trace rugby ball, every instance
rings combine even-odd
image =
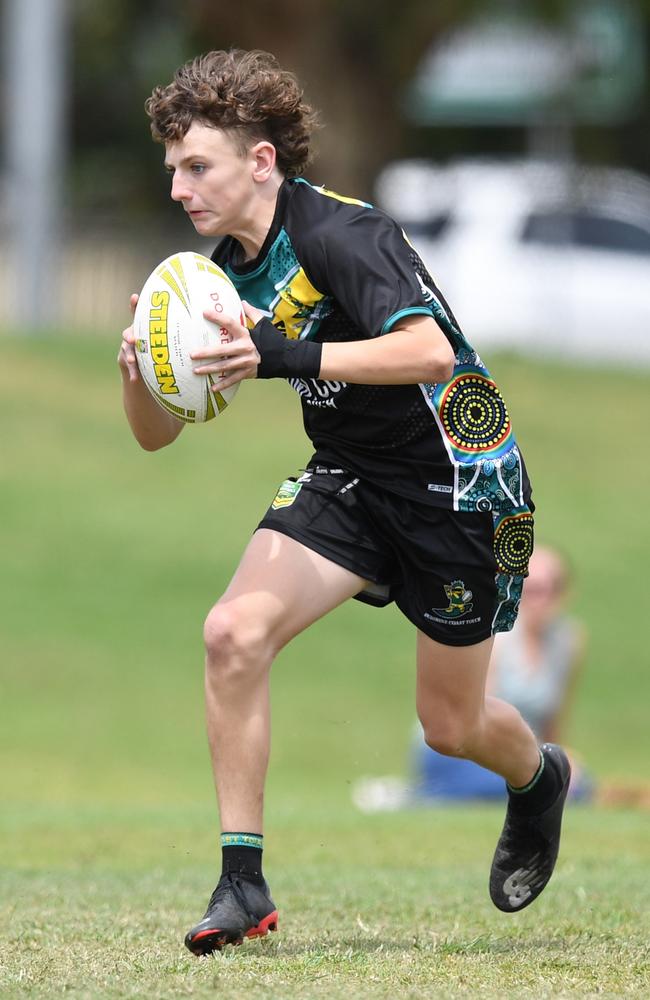
[[[140,373],[154,399],[168,412],[187,423],[206,422],[221,414],[234,397],[240,386],[236,385],[219,392],[212,390],[215,374],[194,374],[194,368],[200,364],[189,355],[197,349],[231,341],[230,333],[204,318],[203,311],[211,306],[216,312],[239,319],[245,326],[245,317],[237,291],[225,272],[205,256],[192,252],[179,252],[168,257],[156,267],[145,283],[138,301],[134,318],[135,353]]]

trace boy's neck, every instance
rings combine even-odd
[[[274,219],[279,191],[285,177],[278,171],[274,171],[273,175],[260,188],[251,204],[247,217],[243,219],[238,231],[230,234],[242,245],[245,262],[255,259],[258,255],[265,241]]]

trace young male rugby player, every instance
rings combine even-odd
[[[220,813],[223,870],[204,917],[186,936],[186,947],[200,955],[276,928],[278,916],[262,872],[263,795],[269,750],[269,670],[276,653],[298,633],[350,597],[383,606],[393,599],[417,630],[416,703],[427,743],[444,754],[469,758],[505,777],[510,793],[505,823],[492,864],[489,893],[497,908],[510,913],[529,905],[549,882],[557,856],[570,765],[559,746],[539,745],[516,710],[484,693],[493,633],[512,628],[533,543],[533,520],[529,481],[502,396],[415,251],[394,221],[373,207],[302,180],[314,118],[295,80],[268,53],[233,50],[207,53],[180,68],[169,86],[157,87],[146,104],[154,138],[164,144],[173,200],[181,204],[200,236],[220,238],[212,258],[228,273],[243,298],[251,330],[222,315],[217,321],[232,334],[232,343],[195,353],[196,372],[217,374],[216,390],[253,378],[284,378],[301,397],[305,427],[315,449],[303,475],[285,480],[248,546],[228,588],[205,620],[207,724]],[[119,355],[126,413],[136,439],[148,451],[171,444],[184,426],[155,403],[137,373],[131,326],[124,333]]]

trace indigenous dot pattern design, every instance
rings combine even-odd
[[[454,509],[466,512],[504,512],[518,507],[525,502],[523,466],[506,405],[500,392],[477,353],[464,341],[456,352],[456,365],[452,379],[444,384],[423,384],[421,388],[428,406],[435,413],[438,428],[450,459],[455,468],[456,487],[454,495]],[[452,326],[444,330],[451,336]]]
[[[496,517],[494,531],[494,553],[498,571],[502,573],[524,577],[528,572],[528,563],[533,550],[534,538],[534,518],[528,506],[515,511]]]
[[[498,458],[512,448],[513,441],[511,423],[505,403],[495,383],[485,374],[476,370],[457,371],[452,380],[443,387],[436,402],[443,429],[457,460],[468,462],[468,457],[479,454],[483,458]]]

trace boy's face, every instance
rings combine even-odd
[[[195,122],[181,140],[166,144],[165,166],[171,176],[171,197],[182,204],[200,236],[236,235],[249,216],[255,191],[253,176],[255,161],[254,157],[242,154],[231,137],[226,132]]]

